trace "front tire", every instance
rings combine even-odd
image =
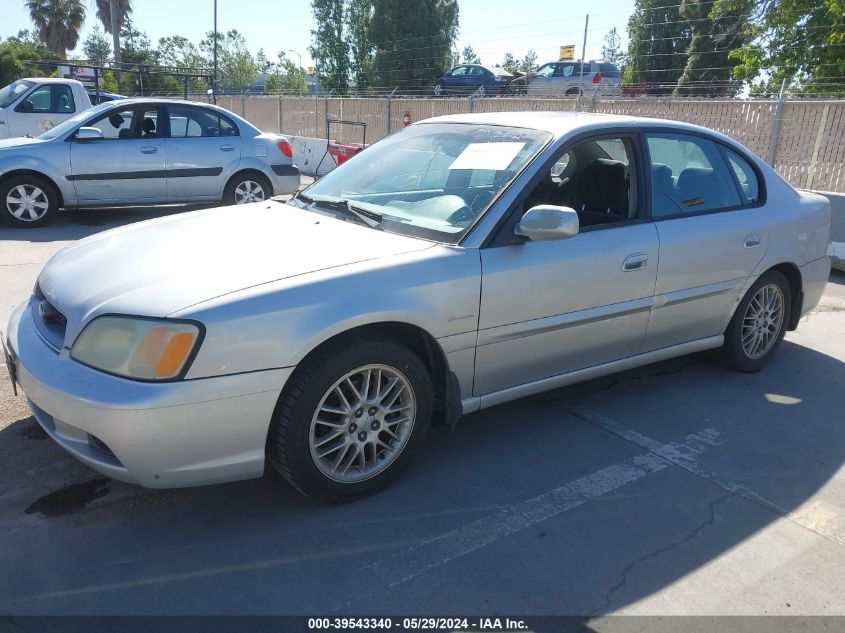
[[[774,269],[763,274],[750,288],[738,306],[725,333],[725,341],[721,351],[721,359],[726,366],[741,372],[750,373],[759,371],[771,360],[784,337],[791,312],[792,304],[790,285],[783,274]]]
[[[0,185],[0,205],[2,205],[2,219],[13,226],[31,228],[45,225],[54,215],[58,209],[58,199],[52,184],[40,177],[28,175],[19,175],[5,179]]]
[[[263,201],[269,198],[273,195],[271,185],[265,177],[259,174],[247,172],[247,173],[236,174],[227,184],[224,193],[224,201],[230,204],[244,204]]]
[[[293,375],[274,416],[268,440],[268,456],[272,464],[295,489],[313,500],[334,503],[348,501],[375,493],[394,481],[420,449],[431,422],[433,395],[432,382],[426,366],[416,354],[398,342],[374,336],[363,336],[348,341],[339,348],[325,349],[306,359]]]

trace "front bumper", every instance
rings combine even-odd
[[[144,383],[108,375],[72,361],[66,348],[57,353],[43,341],[35,329],[29,303],[19,307],[11,317],[7,342],[14,362],[19,385],[26,394],[34,417],[50,436],[65,449],[90,467],[112,478],[153,488],[165,488],[201,485],[258,477],[263,473],[267,432],[278,397],[293,368],[288,368],[166,383]]]

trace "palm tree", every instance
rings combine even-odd
[[[66,58],[66,52],[73,49],[77,46],[80,36],[80,30],[85,19],[86,12],[83,0],[26,0],[25,5],[29,11],[31,19],[38,32],[40,39],[44,42],[51,52],[61,59]]]
[[[115,62],[119,64],[121,60],[120,43],[120,32],[125,22],[127,17],[132,11],[131,0],[96,0],[96,8],[97,16],[101,21],[106,31],[112,34]]]

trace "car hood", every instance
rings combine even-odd
[[[162,317],[206,300],[258,285],[318,271],[432,247],[430,242],[380,231],[276,202],[265,202],[248,205],[225,207],[166,217],[108,231],[82,240],[62,250],[49,261],[39,277],[39,285],[46,298],[67,317],[66,342],[72,341],[85,323],[98,314],[113,313]]]

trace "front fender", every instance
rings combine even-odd
[[[77,202],[76,192],[72,182],[66,178],[70,171],[69,144],[59,141],[55,143],[51,141],[37,146],[38,153],[29,150],[29,146],[25,145],[19,148],[0,151],[0,178],[11,172],[20,171],[30,171],[39,173],[53,182],[59,190],[65,206],[75,206]]]

